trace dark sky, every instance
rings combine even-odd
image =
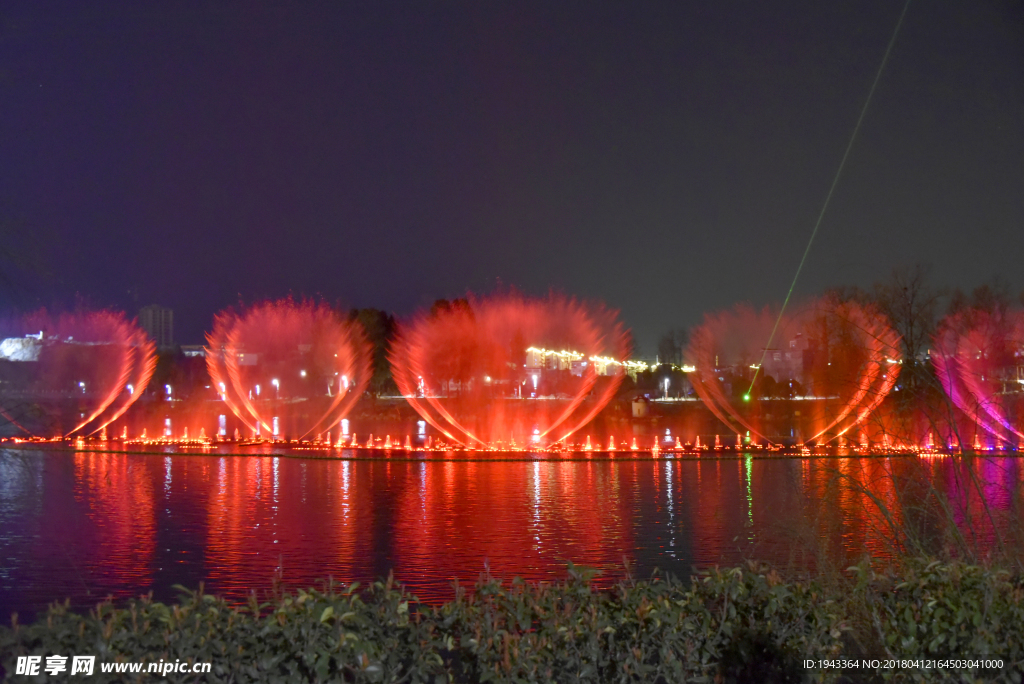
[[[305,294],[406,315],[436,299],[512,285],[532,295],[555,289],[618,307],[644,354],[653,354],[662,331],[699,322],[703,313],[744,301],[759,305],[783,299],[899,15],[903,0],[757,2],[238,2],[24,2],[0,3],[0,215],[4,253],[22,264],[3,266],[18,281],[1,291],[8,307],[75,301],[135,310],[157,302],[174,308],[178,341],[198,344],[216,311],[241,300]],[[1020,0],[916,0],[910,8],[796,292],[806,296],[831,285],[869,285],[902,264],[931,263],[936,284],[970,288],[999,275],[1018,293],[1024,286],[1024,7]]]

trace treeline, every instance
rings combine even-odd
[[[1003,315],[1015,307],[1024,305],[1024,290],[1015,294],[1008,283],[997,276],[989,282],[977,286],[970,290],[940,287],[933,283],[928,266],[918,265],[894,269],[888,278],[878,282],[869,288],[854,286],[840,286],[829,289],[824,294],[842,301],[848,300],[875,307],[887,317],[896,332],[900,335],[904,359],[908,366],[904,371],[913,374],[919,370],[915,361],[924,357],[930,347],[938,325],[946,317],[968,310],[976,310]],[[668,364],[682,364],[689,339],[689,330],[684,327],[668,329],[660,338],[657,349],[659,361]]]
[[[394,314],[375,308],[353,308],[345,315],[348,321],[358,321],[372,350],[371,369],[372,373],[367,392],[373,397],[397,394],[398,390],[393,378],[388,357],[391,344],[398,330],[398,320]],[[157,367],[149,387],[156,391],[168,384],[179,389],[178,395],[184,397],[198,395],[209,386],[209,379],[204,358],[186,356],[179,347],[161,351],[158,356]],[[430,310],[431,314],[456,307],[469,307],[466,299],[449,300],[441,299],[434,302]]]
[[[927,358],[938,326],[944,318],[970,309],[1003,315],[1015,307],[1024,305],[1024,291],[1015,295],[1006,282],[998,278],[969,290],[942,288],[933,284],[928,267],[916,266],[894,269],[888,278],[869,287],[843,286],[830,289],[824,295],[840,301],[852,301],[873,307],[884,315],[900,338],[903,358],[900,399],[908,403],[937,388],[934,371]],[[624,384],[623,391],[660,395],[679,396],[690,391],[686,376],[682,369],[691,332],[682,326],[665,331],[659,340],[656,357],[661,365]],[[368,391],[372,397],[397,393],[388,358],[389,349],[398,329],[398,319],[392,314],[376,308],[350,309],[346,318],[360,322],[373,351],[372,376]],[[185,358],[179,350],[162,351],[151,386],[155,388],[168,384],[181,388],[183,397],[208,384],[203,359]],[[776,387],[772,378],[760,380],[757,390],[767,396],[801,395],[805,389],[798,383]],[[456,309],[471,309],[467,299],[438,299],[431,305],[428,316]]]

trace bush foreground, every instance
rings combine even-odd
[[[899,575],[875,573],[867,564],[850,569],[850,577],[840,584],[784,579],[766,564],[705,572],[684,583],[672,580],[624,581],[608,590],[594,590],[590,571],[570,565],[568,580],[555,584],[504,583],[483,576],[472,594],[457,587],[455,599],[437,608],[420,604],[390,578],[367,587],[326,585],[320,590],[278,593],[272,601],[238,606],[202,592],[185,592],[178,604],[166,605],[144,597],[119,608],[106,601],[82,616],[57,603],[34,624],[0,628],[0,654],[6,682],[33,681],[14,672],[18,655],[97,655],[96,673],[84,682],[159,681],[158,676],[102,673],[100,662],[211,662],[212,672],[201,675],[170,674],[170,681],[247,682],[758,682],[991,681],[1020,682],[1024,661],[1024,581],[1020,576],[963,564],[921,560],[905,564]],[[1002,670],[896,667],[806,669],[805,659],[940,659],[969,657],[1001,658]],[[38,681],[58,680],[40,673]]]

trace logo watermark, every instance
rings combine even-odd
[[[70,656],[54,655],[45,657],[37,656],[19,656],[16,661],[15,675],[36,676],[43,675],[75,675],[90,676],[97,672],[95,655],[74,655]],[[100,662],[98,671],[102,673],[114,673],[153,674],[160,676],[177,673],[200,674],[211,672],[211,662],[173,661],[160,660],[151,662]]]

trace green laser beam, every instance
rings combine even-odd
[[[761,359],[753,375],[747,395],[751,394],[754,384],[777,332],[783,315],[789,302],[800,274],[805,263],[853,146],[881,77],[909,7],[911,0],[906,0],[882,59],[867,97],[861,111],[824,202],[813,228],[812,232],[771,333],[763,350]]]

